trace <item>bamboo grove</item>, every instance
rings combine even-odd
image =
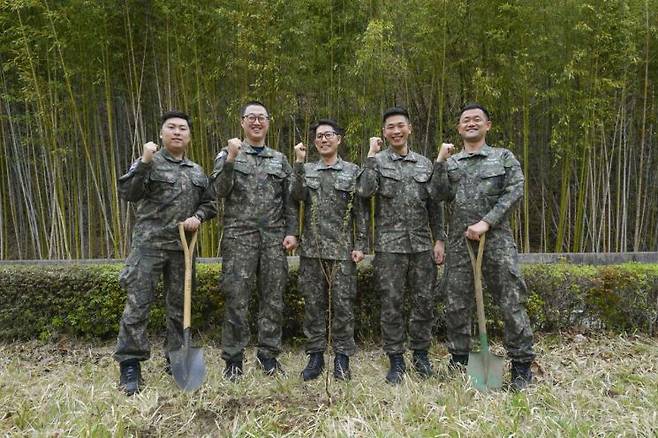
[[[238,110],[242,101],[255,98],[266,102],[273,116],[268,142],[294,159],[293,146],[300,140],[308,142],[307,127],[313,119],[330,116],[347,128],[342,156],[360,164],[367,153],[367,139],[379,132],[382,109],[401,104],[410,110],[414,127],[413,148],[433,159],[441,141],[459,142],[455,127],[457,110],[464,102],[478,101],[491,108],[493,125],[489,143],[512,149],[522,163],[527,180],[526,195],[512,222],[521,251],[606,251],[657,250],[658,246],[658,199],[656,191],[656,169],[658,54],[658,0],[525,1],[459,0],[360,1],[325,0],[0,0],[0,259],[125,257],[131,229],[131,207],[117,197],[116,180],[139,155],[144,142],[157,139],[159,113],[171,107],[189,112],[194,120],[190,157],[210,172],[214,157],[230,137],[239,136]],[[219,236],[216,220],[202,230],[202,256],[216,256]]]

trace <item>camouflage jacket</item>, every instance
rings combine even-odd
[[[258,233],[268,244],[280,243],[286,235],[298,236],[298,206],[289,195],[290,182],[292,169],[287,159],[282,153],[266,147],[259,153],[248,144],[243,142],[241,151],[233,162],[226,162],[227,152],[225,147],[217,156],[211,178],[214,194],[218,197],[224,199],[224,233],[236,237]]]
[[[351,260],[351,250],[367,251],[367,211],[365,200],[356,196],[355,189],[359,166],[339,159],[334,165],[328,166],[321,161],[310,163],[295,163],[291,191],[294,200],[304,202],[303,229],[301,241],[301,255],[307,257],[341,260]]]
[[[432,249],[434,240],[444,240],[443,223],[443,211],[441,203],[436,201],[430,190],[429,182],[433,170],[431,160],[411,150],[404,158],[389,148],[367,159],[357,182],[357,193],[364,198],[375,196],[375,252],[414,253]]]
[[[434,172],[431,183],[438,199],[451,202],[452,211],[449,230],[452,239],[462,239],[464,230],[469,226],[483,220],[491,225],[491,230],[509,230],[509,215],[514,206],[522,199],[524,187],[524,177],[519,163],[511,151],[503,148],[493,148],[485,144],[480,151],[472,154],[463,151],[449,158],[444,162],[435,164]]]
[[[178,160],[171,156],[167,150],[162,148],[155,154],[151,163],[142,163],[141,158],[134,162],[127,174],[120,177],[118,181],[118,191],[122,199],[136,203],[136,220],[132,237],[132,246],[170,250],[182,250],[180,242],[177,224],[195,214],[202,222],[212,218],[217,214],[216,203],[211,193],[208,192],[208,179],[203,170],[199,165],[185,158]]]

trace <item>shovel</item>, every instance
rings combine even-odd
[[[486,391],[490,389],[499,389],[502,387],[503,375],[503,369],[505,365],[505,359],[490,352],[486,329],[486,323],[484,309],[482,282],[482,263],[486,234],[480,236],[477,258],[474,255],[470,242],[466,239],[466,244],[472,264],[474,275],[474,284],[480,344],[480,352],[470,352],[467,369],[467,373],[474,387],[480,391]]]
[[[176,383],[183,391],[190,392],[195,390],[203,383],[206,371],[204,362],[202,349],[190,347],[191,300],[192,278],[192,269],[193,253],[197,238],[197,230],[193,234],[189,246],[188,246],[184,228],[182,223],[178,224],[181,243],[184,251],[185,261],[184,298],[183,333],[183,345],[177,350],[170,352],[169,356],[171,361],[171,370]]]

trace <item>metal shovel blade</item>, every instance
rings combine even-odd
[[[201,386],[204,382],[206,371],[203,355],[203,350],[200,348],[194,348],[189,346],[189,328],[185,330],[184,343],[180,349],[170,352],[169,355],[171,363],[171,368],[174,379],[176,383],[183,391],[192,392]]]
[[[500,389],[503,385],[503,373],[506,362],[504,358],[493,354],[487,350],[486,351],[474,352],[469,353],[469,359],[467,367],[467,373],[473,386],[477,389],[482,392],[493,389]]]

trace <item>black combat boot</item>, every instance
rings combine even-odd
[[[243,365],[241,360],[226,360],[226,365],[225,369],[223,373],[224,378],[232,382],[239,380],[243,373]]]
[[[131,359],[120,362],[120,388],[129,396],[139,393],[142,385],[143,385],[140,362],[135,359]]]
[[[302,377],[304,381],[307,381],[315,379],[323,372],[325,363],[324,362],[324,357],[322,352],[315,352],[309,354],[309,359],[308,363],[302,372]]]
[[[257,355],[257,359],[262,367],[265,374],[269,376],[273,376],[279,373],[285,376],[285,372],[278,361],[275,357],[265,357],[265,355],[260,352]]]
[[[528,385],[532,383],[532,379],[533,375],[531,369],[531,362],[522,362],[512,361],[511,376],[510,390],[515,392],[525,389]]]
[[[469,358],[468,354],[452,354],[448,366],[449,370],[455,372],[465,372],[466,368],[468,364],[468,358]]]
[[[334,370],[333,375],[336,380],[346,381],[351,379],[351,373],[349,367],[349,356],[345,355],[346,354],[337,353],[334,359]]]
[[[390,368],[387,374],[385,379],[387,383],[396,384],[400,384],[406,371],[406,367],[403,355],[401,354],[389,354]]]
[[[433,371],[432,366],[429,360],[427,350],[414,350],[412,360],[413,366],[416,372],[423,378],[428,378],[433,375]]]

